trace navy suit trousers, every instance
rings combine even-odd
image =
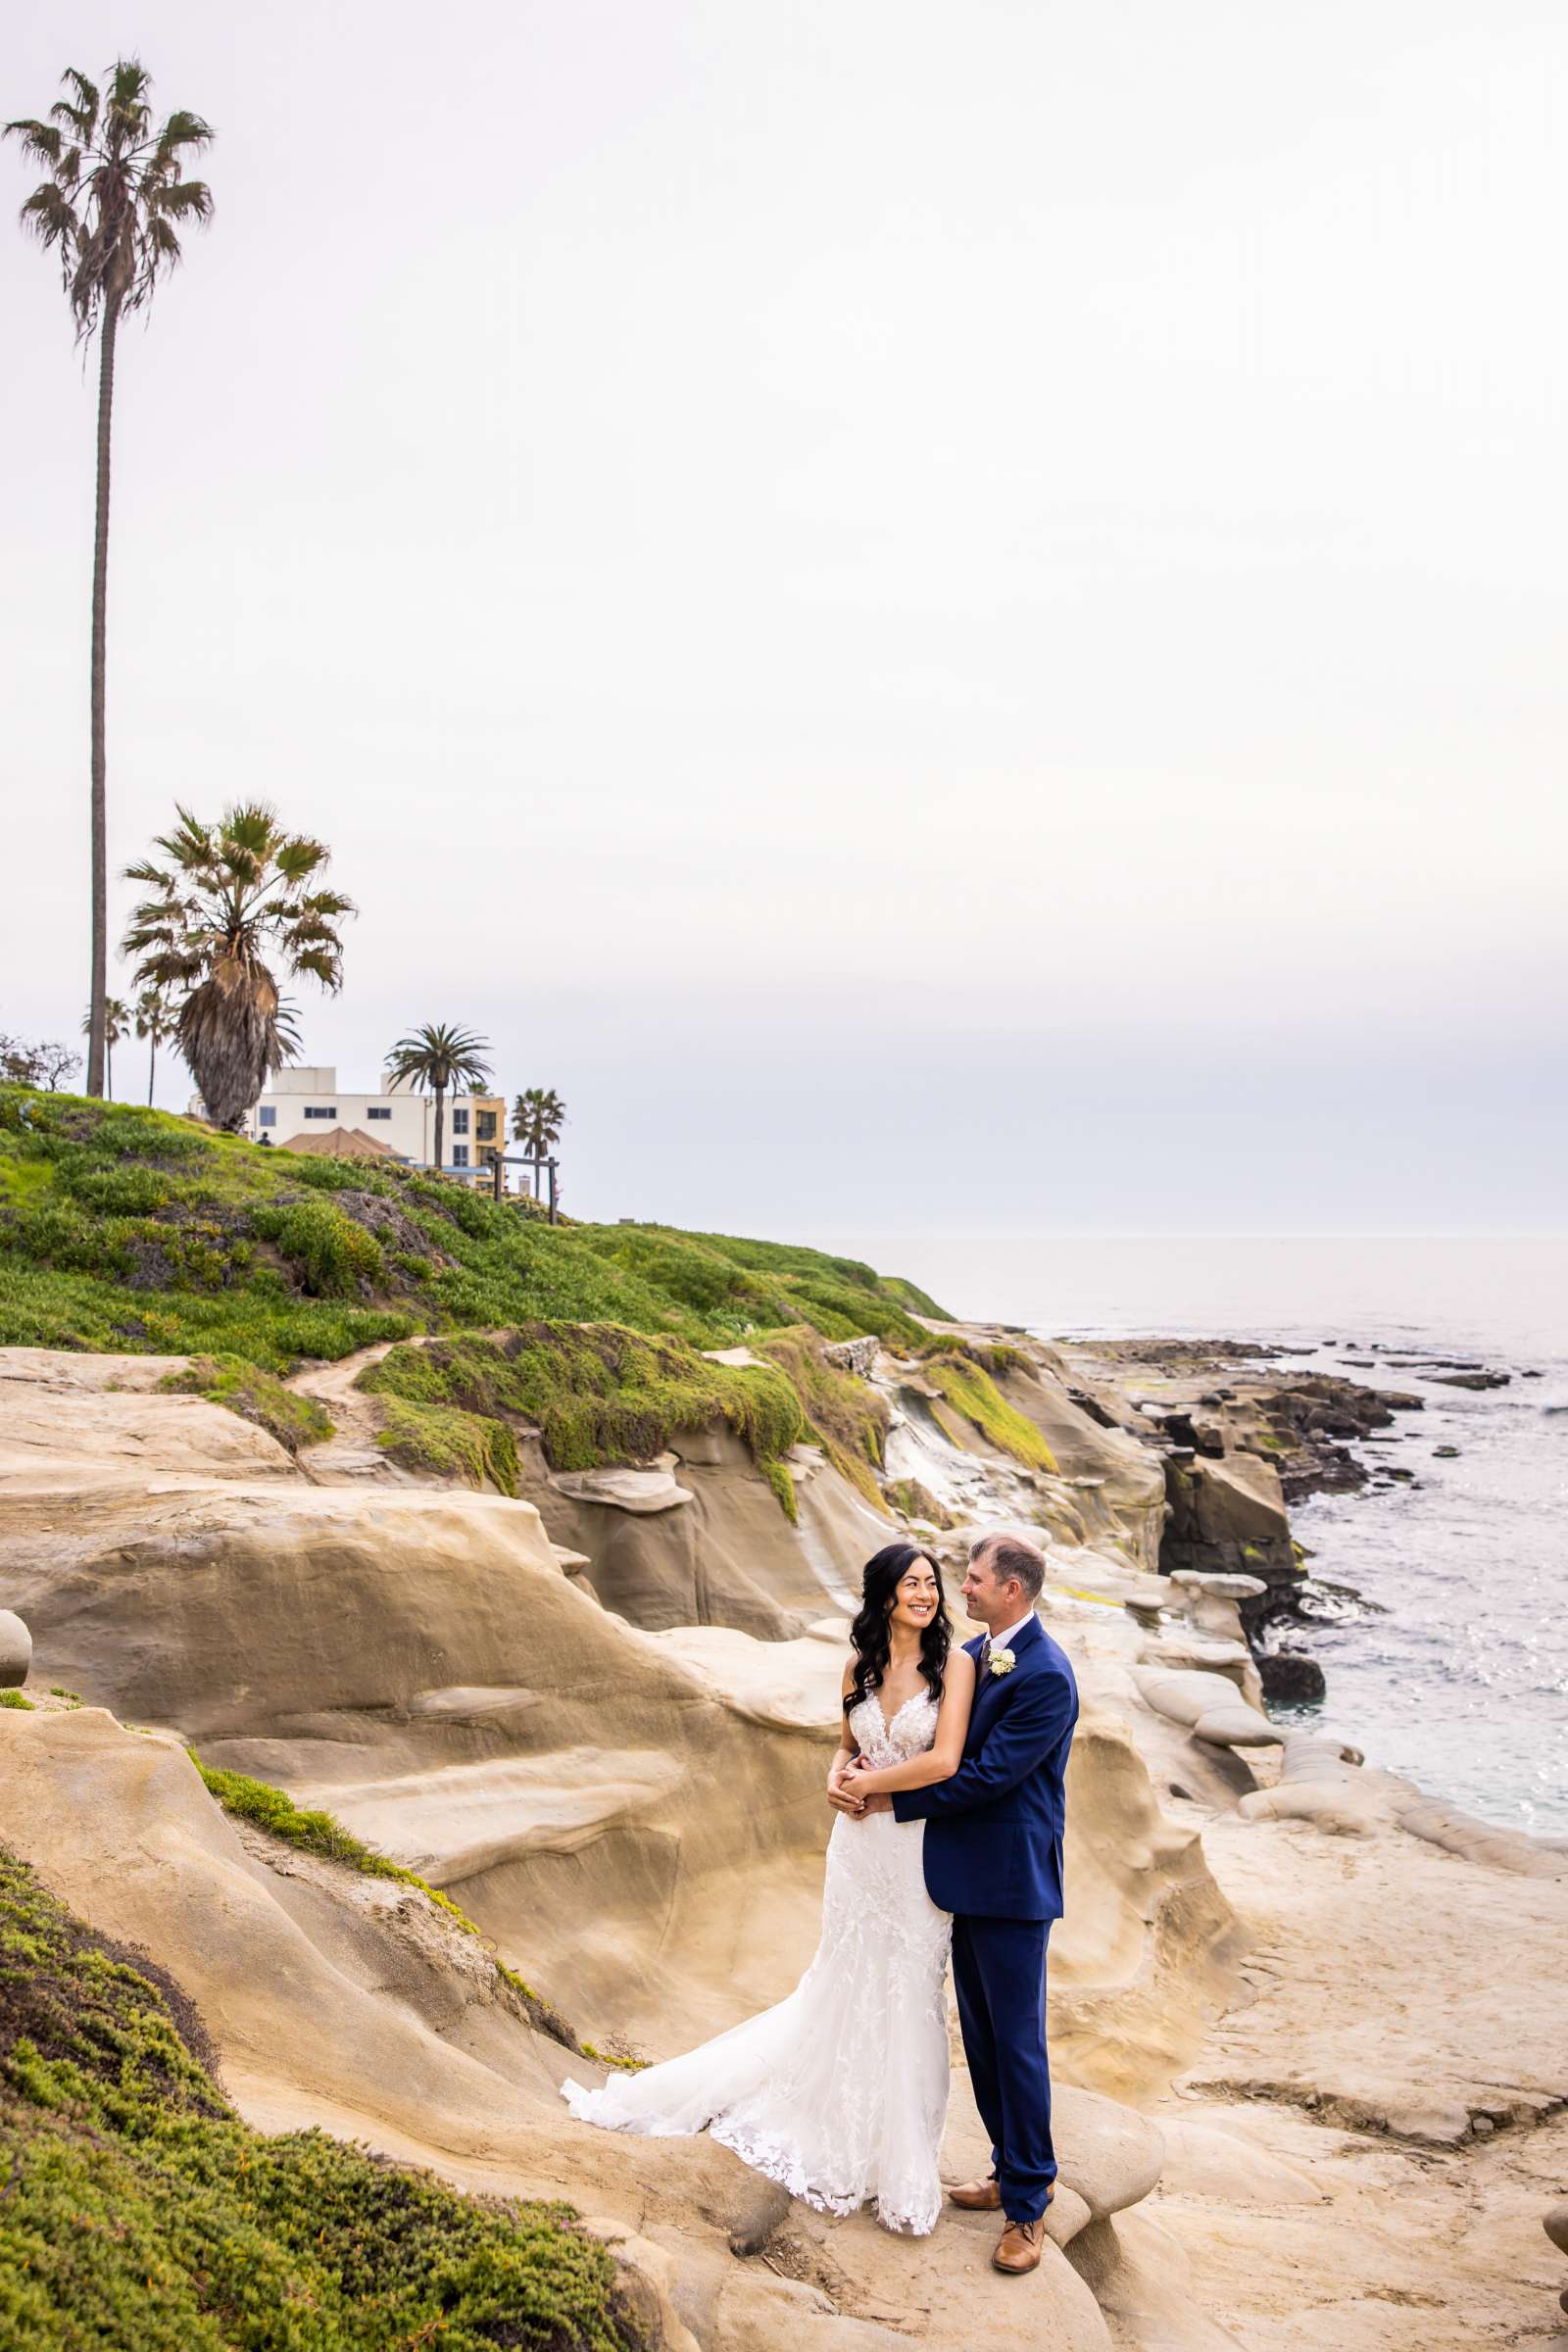
[[[1043,2214],[1057,2169],[1051,2129],[1051,2095],[1045,2021],[1048,1920],[980,1917],[958,1914],[954,1918],[953,1966],[964,2044],[976,2105],[993,2144],[993,2163],[1004,2214],[1013,2221],[1031,2221]]]

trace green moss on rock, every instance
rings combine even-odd
[[[791,1525],[799,1525],[799,1501],[793,1474],[786,1463],[775,1460],[761,1464],[764,1476]]]
[[[0,2331],[21,2352],[75,2352],[92,2345],[127,2352],[384,2352],[436,2344],[445,2352],[638,2352],[644,2339],[618,2297],[612,2261],[561,2205],[483,2201],[314,2131],[268,2137],[244,2125],[220,2093],[196,2013],[151,1963],[114,1948],[70,1916],[12,1855],[0,1853]]]
[[[358,1385],[368,1393],[428,1407],[455,1407],[476,1415],[510,1414],[538,1427],[547,1459],[558,1470],[583,1470],[616,1462],[646,1460],[666,1448],[676,1432],[722,1419],[741,1437],[760,1465],[776,1461],[807,1433],[800,1401],[788,1381],[770,1369],[737,1369],[711,1362],[680,1340],[635,1333],[620,1325],[531,1323],[494,1339],[467,1338],[396,1348],[361,1374]]]
[[[518,1466],[515,1441],[510,1428],[501,1420],[452,1406],[407,1400],[393,1394],[382,1397],[382,1423],[375,1442],[399,1465],[413,1472],[441,1478],[458,1477],[478,1490],[488,1483],[505,1494],[515,1497],[518,1490]]]
[[[374,1877],[390,1880],[420,1891],[462,1934],[480,1938],[480,1930],[451,1897],[410,1869],[377,1852],[324,1810],[298,1808],[283,1789],[246,1775],[206,1765],[193,1749],[187,1751],[206,1788],[225,1811],[298,1849]],[[534,2025],[567,2047],[588,2055],[557,2009],[498,1959],[497,1973],[521,1996]]]
[[[950,1529],[956,1524],[955,1518],[922,1483],[912,1478],[890,1482],[884,1490],[887,1499],[903,1514],[943,1530]]]
[[[164,1392],[198,1395],[264,1428],[293,1454],[333,1435],[333,1425],[322,1404],[288,1389],[273,1375],[232,1353],[199,1357],[180,1370],[167,1376],[159,1385]]]
[[[1058,1465],[1040,1430],[1001,1395],[987,1369],[973,1359],[965,1349],[936,1355],[924,1366],[928,1377],[946,1400],[960,1413],[999,1450],[1006,1453],[1026,1466],[1054,1472]]]
[[[832,1463],[880,1513],[887,1510],[877,1473],[882,1466],[890,1412],[884,1397],[865,1382],[826,1361],[821,1341],[809,1327],[801,1326],[757,1341],[758,1349],[784,1374],[800,1401],[811,1438],[823,1447]]]

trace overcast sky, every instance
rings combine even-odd
[[[0,44],[0,115],[42,113],[62,71],[138,43],[161,102],[209,116],[217,220],[121,350],[111,591],[110,855],[117,871],[172,814],[261,793],[333,847],[335,879],[358,901],[340,1000],[304,994],[306,1054],[367,1086],[395,1036],[437,1018],[485,1033],[504,1088],[553,1084],[568,1099],[567,1205],[783,1235],[1127,1231],[1534,1231],[1565,1225],[1562,1031],[1568,721],[1568,19],[1521,0],[569,0],[220,9],[191,0],[18,12]],[[93,404],[51,265],[11,230],[1,235],[6,850],[0,1028],[74,1033],[87,985],[87,681]],[[0,170],[8,213],[32,183],[8,146]]]

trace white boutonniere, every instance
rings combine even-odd
[[[990,1670],[995,1674],[1004,1675],[1011,1671],[1015,1664],[1015,1656],[1011,1649],[1004,1647],[993,1647],[989,1653]]]

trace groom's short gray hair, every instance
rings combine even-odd
[[[1000,1580],[1016,1579],[1031,1605],[1038,1598],[1046,1577],[1046,1559],[1039,1546],[1026,1537],[1012,1533],[983,1535],[972,1544],[969,1555],[971,1562],[978,1562],[985,1554],[995,1576]]]

